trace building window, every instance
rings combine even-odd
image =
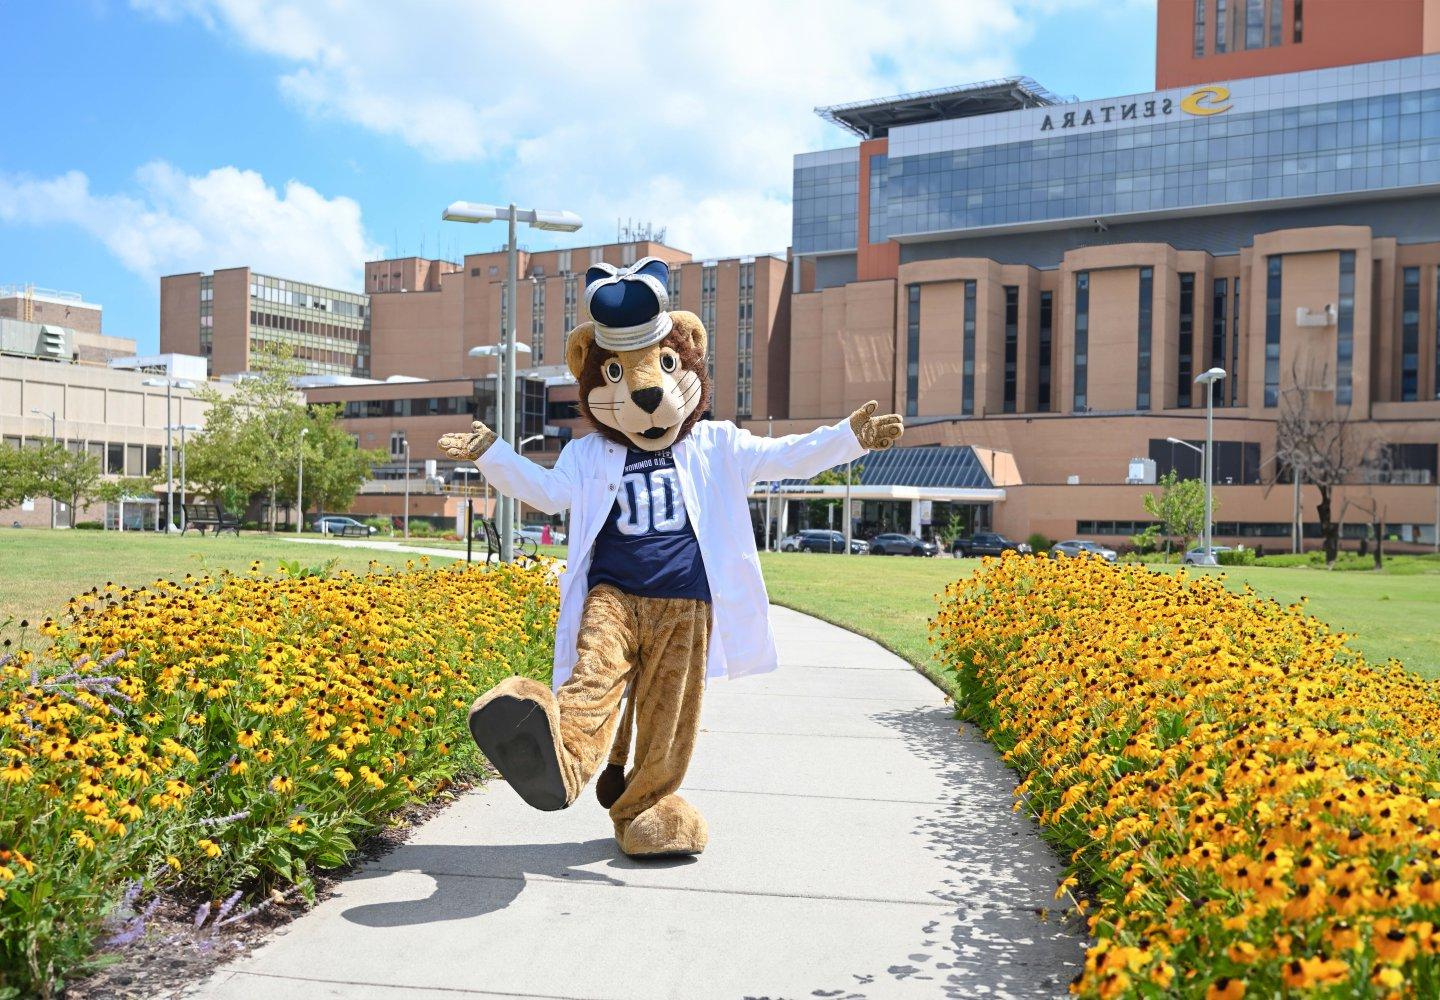
[[[885,196],[888,158],[885,154],[874,154],[869,159],[867,242],[874,243],[883,241],[886,236],[885,228],[886,208]]]
[[[1005,330],[1004,355],[1003,412],[1014,413],[1017,409],[1018,330],[1018,286],[1005,286]]]
[[[962,372],[962,415],[973,415],[975,410],[975,377],[976,323],[976,280],[964,281],[964,308]]]
[[[578,289],[579,275],[567,273],[564,278],[564,326],[567,331],[572,330],[578,325],[577,317],[579,296]]]
[[[1205,12],[1207,0],[1195,0],[1194,13],[1194,58],[1202,58],[1205,53]]]
[[[546,283],[544,277],[532,279],[532,320],[531,343],[533,364],[543,364],[545,353],[545,317]]]
[[[747,417],[752,414],[753,366],[753,340],[754,272],[754,262],[740,263],[738,277],[739,289],[737,309],[737,369],[736,408],[737,416]]]
[[[1270,31],[1269,46],[1279,47],[1282,43],[1282,0],[1269,0],[1270,6]]]
[[[1233,305],[1231,327],[1231,367],[1228,378],[1231,406],[1238,405],[1241,361],[1240,338],[1240,329],[1242,320],[1241,305],[1241,277],[1235,277],[1233,285]]]
[[[1226,312],[1228,305],[1228,280],[1223,278],[1216,278],[1213,283],[1212,310],[1211,365],[1215,367],[1226,368]],[[1223,382],[1216,401],[1220,406],[1225,404],[1225,389]]]
[[[1216,54],[1222,54],[1228,50],[1227,39],[1227,0],[1216,0],[1215,41],[1214,50]]]
[[[1403,273],[1401,359],[1401,401],[1414,401],[1419,399],[1420,285],[1420,269],[1416,267],[1405,267]],[[1350,274],[1353,313],[1353,253],[1347,253],[1351,257]],[[1346,365],[1345,372],[1348,378],[1349,362],[1342,357],[1337,363],[1337,376],[1340,363]],[[1344,264],[1342,255],[1342,304],[1344,293]]]
[[[1088,346],[1089,278],[1087,270],[1076,273],[1075,331],[1074,342],[1074,385],[1073,408],[1075,412],[1084,412],[1088,409],[1087,392]]]
[[[702,268],[701,311],[700,316],[702,324],[707,332],[707,371],[712,381],[714,376],[714,357],[717,268],[715,264],[704,264]]]
[[[1434,394],[1435,398],[1440,399],[1440,270],[1437,270],[1436,305],[1436,327],[1435,346]]]
[[[682,270],[680,264],[675,264],[667,270],[667,291],[670,309],[678,309],[681,289],[681,278]]]
[[[1261,483],[1261,445],[1257,442],[1215,440],[1214,467],[1215,483],[1223,485],[1256,485]],[[1194,440],[1187,442],[1194,447],[1178,445],[1165,439],[1151,438],[1148,443],[1148,455],[1156,464],[1156,475],[1160,478],[1173,471],[1181,479],[1199,479],[1203,477],[1202,460],[1195,448],[1203,448],[1204,440]]]
[[[1263,48],[1265,43],[1264,26],[1265,0],[1245,0],[1246,4],[1245,19],[1245,49],[1256,49]]]
[[[1151,407],[1153,303],[1153,267],[1144,267],[1139,270],[1139,296],[1138,311],[1136,409],[1147,410]]]
[[[1352,400],[1355,264],[1355,255],[1353,251],[1345,251],[1340,254],[1339,269],[1339,297],[1337,323],[1337,358],[1336,403],[1349,404]]]
[[[1303,33],[1302,29],[1303,25],[1303,0],[1293,0],[1293,27],[1292,38],[1293,42],[1297,44],[1302,41]]]
[[[1195,274],[1182,272],[1179,276],[1180,281],[1177,367],[1178,387],[1178,407],[1190,407],[1192,400],[1192,381],[1194,373],[1194,304]]]
[[[907,365],[906,416],[918,416],[919,353],[920,345],[920,309],[921,287],[917,284],[907,285],[907,332],[906,337]]]
[[[1051,406],[1051,383],[1053,332],[1053,292],[1043,290],[1040,295],[1038,379],[1038,394],[1037,403],[1039,411],[1048,412]]]
[[[1267,271],[1265,338],[1264,407],[1277,407],[1279,398],[1282,270],[1282,256],[1272,256],[1268,258]]]
[[[392,460],[403,460],[406,452],[406,436],[404,431],[393,431],[390,436],[389,451]]]

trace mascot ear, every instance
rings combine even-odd
[[[669,312],[672,322],[672,328],[691,343],[701,356],[705,354],[708,339],[706,331],[699,317],[692,312],[679,310]]]
[[[594,341],[594,327],[592,322],[587,322],[575,328],[567,337],[566,354],[567,364],[571,373],[578,381],[582,375],[587,357]]]

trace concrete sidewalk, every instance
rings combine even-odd
[[[197,992],[208,999],[527,997],[623,1000],[718,998],[1060,997],[1081,966],[1085,938],[1077,928],[1040,915],[1051,908],[1061,864],[1028,819],[1011,811],[1014,778],[972,728],[959,728],[938,690],[899,659],[867,640],[793,611],[773,610],[783,668],[762,677],[712,683],[706,695],[704,729],[683,793],[706,814],[711,844],[700,858],[640,864],[617,853],[607,816],[591,795],[560,814],[532,811],[500,781],[465,796],[417,831],[409,842],[340,885],[336,893],[251,955],[223,968]]]

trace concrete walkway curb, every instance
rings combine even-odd
[[[712,683],[706,695],[703,735],[682,792],[706,814],[711,844],[698,860],[639,863],[618,854],[606,815],[591,794],[563,813],[536,813],[499,781],[463,797],[416,832],[408,843],[359,871],[326,900],[252,954],[225,967],[190,994],[210,999],[532,997],[607,1000],[723,998],[1060,997],[1083,963],[1084,931],[1047,915],[1062,865],[1030,820],[1011,811],[1014,777],[972,728],[958,724],[940,692],[899,658],[866,639],[788,609],[772,609],[783,667],[771,675]]]

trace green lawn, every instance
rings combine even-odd
[[[891,558],[768,552],[760,556],[772,601],[838,624],[874,639],[916,665],[927,667],[930,655],[925,626],[935,607],[935,597],[948,583],[973,571],[979,560]],[[1340,572],[1306,568],[1230,567],[1224,571],[1230,584],[1238,590],[1247,582],[1261,595],[1288,604],[1307,596],[1311,614],[1354,637],[1354,645],[1377,664],[1393,656],[1424,677],[1440,676],[1440,574]]]
[[[37,620],[61,610],[70,597],[108,581],[140,586],[155,580],[224,569],[246,570],[256,558],[267,571],[276,571],[281,560],[294,560],[307,567],[334,561],[337,568],[363,572],[372,559],[384,565],[402,566],[412,556],[359,547],[301,545],[265,534],[170,537],[150,533],[23,529],[7,529],[0,533],[0,625],[8,618]]]

